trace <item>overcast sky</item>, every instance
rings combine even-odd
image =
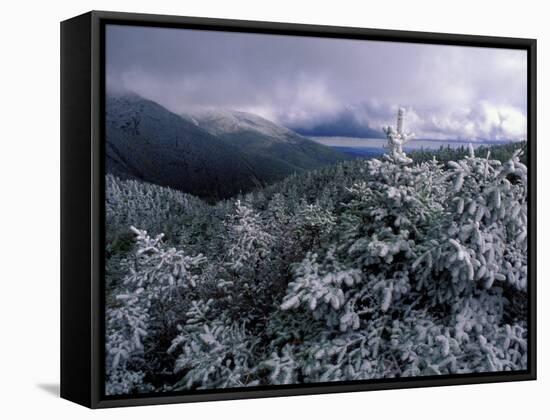
[[[214,108],[226,108],[252,112],[299,131],[315,131],[316,126],[333,124],[337,132],[339,123],[352,120],[359,125],[379,130],[383,124],[394,123],[396,108],[403,105],[407,109],[406,126],[422,138],[515,140],[526,136],[527,56],[526,51],[335,39],[108,25],[106,46],[107,86],[110,91],[130,91],[153,100],[178,113]]]

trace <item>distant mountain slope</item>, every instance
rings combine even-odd
[[[254,114],[244,112],[227,110],[219,111],[215,110],[191,115],[183,115],[183,117],[222,139],[227,143],[238,148],[246,155],[250,163],[261,177],[270,181],[281,179],[291,173],[313,169],[325,165],[348,159],[346,155],[326,146],[317,143],[286,128]]]
[[[108,96],[106,103],[106,171],[124,179],[137,179],[163,186],[174,188],[200,197],[217,200],[272,183],[294,173],[315,168],[347,159],[346,155],[326,146],[318,144],[287,129],[255,115],[239,112],[227,111],[195,115],[176,115],[155,102],[134,95]]]
[[[263,185],[262,181],[255,175],[254,170],[238,150],[202,129],[176,115],[154,102],[132,95],[108,96],[106,103],[106,171],[122,178],[143,180],[163,186],[167,186],[202,197],[218,199],[228,197],[256,186]]]

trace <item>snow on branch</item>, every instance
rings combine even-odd
[[[403,127],[405,110],[404,108],[400,107],[397,114],[397,124],[395,129],[393,126],[384,126],[383,130],[387,137],[387,147],[390,151],[389,156],[394,159],[396,163],[405,164],[411,164],[413,160],[407,157],[403,150],[403,146],[409,142],[415,137],[414,133],[405,132]]]

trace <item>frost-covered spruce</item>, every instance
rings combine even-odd
[[[334,339],[350,340],[348,330],[367,331],[375,320],[384,319],[384,313],[393,312],[393,317],[401,318],[416,314],[410,323],[393,323],[392,328],[401,331],[390,339],[382,339],[390,329],[389,324],[379,333],[379,349],[401,355],[400,364],[387,371],[402,375],[436,374],[524,368],[526,363],[525,342],[525,314],[509,312],[502,288],[511,287],[521,293],[526,289],[526,170],[517,153],[504,165],[487,157],[475,157],[471,146],[469,154],[457,162],[449,162],[446,169],[437,160],[414,166],[402,150],[402,124],[398,118],[398,130],[387,128],[389,152],[384,159],[368,161],[368,178],[350,187],[351,199],[344,203],[345,209],[336,223],[338,232],[329,248],[308,256],[294,270],[295,276],[280,309],[290,311],[302,306],[312,311],[312,316],[324,319],[327,327],[338,328],[346,334],[333,333]],[[513,339],[516,343],[513,356],[498,347],[503,331],[517,331]],[[441,360],[432,351],[420,352],[426,345],[429,350],[438,343],[442,345]],[[504,318],[518,318],[514,325],[503,324]],[[424,330],[412,326],[423,322],[430,326]],[[348,379],[339,367],[340,379]],[[501,288],[494,285],[495,280],[501,282]],[[326,305],[319,309],[317,301]],[[407,363],[414,363],[414,370]]]
[[[167,248],[162,242],[162,233],[152,239],[145,231],[131,227],[136,236],[137,248],[132,263],[128,263],[128,273],[123,282],[122,292],[115,296],[116,303],[111,304],[106,313],[107,334],[106,341],[106,353],[107,389],[112,395],[126,389],[140,390],[151,387],[141,382],[150,368],[147,353],[151,353],[157,341],[174,329],[179,318],[177,311],[178,307],[185,307],[188,300],[187,291],[196,287],[200,279],[201,267],[206,261],[202,255],[190,256],[173,248]]]
[[[233,270],[237,272],[245,270],[253,269],[264,259],[268,257],[271,251],[273,243],[273,238],[264,225],[260,215],[248,207],[238,199],[235,204],[235,213],[231,217],[227,224],[229,241],[229,245],[227,251],[228,260],[227,264]]]

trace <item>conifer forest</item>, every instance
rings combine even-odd
[[[527,368],[527,172],[526,141],[489,146],[407,151],[407,145],[414,141],[404,127],[404,113],[400,109],[396,126],[385,127],[386,147],[378,157],[351,158],[286,131],[277,132],[270,126],[257,135],[258,142],[275,135],[287,139],[268,154],[258,147],[252,155],[228,146],[220,131],[204,131],[191,120],[165,112],[151,102],[131,97],[108,102],[107,172],[105,176],[105,347],[106,395],[116,395],[427,376],[522,370]],[[188,158],[173,151],[146,149],[142,157],[130,148],[148,133],[148,116],[158,121],[169,116],[169,127],[179,126],[178,132],[162,131],[163,139],[184,138],[183,131],[198,130],[208,156],[196,153]],[[201,162],[205,165],[176,178],[169,170],[190,161]],[[163,162],[157,169],[144,165],[146,158]],[[216,188],[202,182],[209,176],[218,183]],[[248,152],[254,139],[248,138]],[[184,147],[174,143],[174,151]]]

